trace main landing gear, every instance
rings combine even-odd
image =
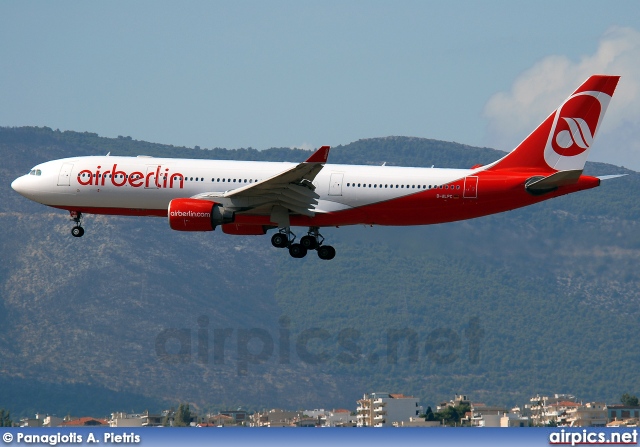
[[[295,258],[304,258],[309,250],[316,250],[320,259],[327,260],[334,259],[336,252],[332,246],[327,245],[323,245],[324,238],[319,232],[319,227],[310,227],[307,235],[302,237],[299,243],[295,243],[296,235],[290,231],[290,227],[279,229],[279,232],[273,235],[271,241],[273,246],[279,248],[288,248],[291,256]]]
[[[82,237],[84,234],[84,230],[82,226],[81,227],[82,217],[82,212],[70,211],[71,219],[76,224],[71,230],[71,232],[72,236],[77,237]]]

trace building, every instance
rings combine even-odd
[[[323,409],[314,409],[312,410],[304,410],[303,413],[306,416],[310,418],[321,418],[327,415],[328,413],[329,412]]]
[[[109,426],[109,422],[105,419],[99,419],[91,417],[80,417],[82,418],[71,419],[64,422],[59,426],[64,427],[71,427],[92,426]]]
[[[568,425],[566,421],[567,415],[567,410],[580,406],[576,401],[575,396],[566,394],[556,394],[552,397],[536,395],[530,399],[531,404],[530,408],[532,425],[537,426],[562,425]]]
[[[112,413],[111,418],[108,422],[110,427],[143,427],[143,420],[142,415],[138,414],[129,414],[121,412],[116,413]]]
[[[162,426],[165,419],[164,415],[158,414],[154,415],[147,412],[140,414],[131,414],[120,412],[112,413],[108,423],[110,427],[153,427]]]
[[[500,419],[500,427],[527,427],[530,425],[530,421],[529,417],[524,414],[519,407],[513,407],[509,412],[504,414]]]
[[[215,415],[209,415],[206,423],[199,424],[199,426],[204,427],[206,426],[211,427],[223,427],[227,426],[236,425],[233,421],[233,418],[230,416],[222,414],[217,414]]]
[[[42,426],[45,427],[57,427],[61,425],[64,421],[64,420],[65,419],[54,416],[53,416],[48,415],[43,418],[43,422]]]
[[[331,427],[355,427],[357,424],[357,419],[355,415],[351,415],[351,411],[344,409],[335,409],[332,411],[326,412],[324,416],[320,416],[321,424],[322,426]]]
[[[627,421],[633,419],[637,422],[640,418],[640,406],[628,406],[621,404],[612,404],[606,406],[608,422],[619,421]]]
[[[472,405],[467,395],[460,395],[456,394],[453,400],[442,402],[436,406],[436,412],[439,412],[448,407],[454,407],[462,405]]]
[[[423,408],[419,406],[418,399],[411,396],[405,396],[402,394],[392,394],[384,392],[376,392],[378,393],[365,394],[362,399],[358,400],[357,417],[357,426],[360,427],[368,426],[373,427],[381,427],[392,426],[394,422],[410,421],[410,418],[418,416]]]
[[[42,427],[43,425],[43,420],[38,413],[35,418],[24,418],[20,419],[19,426],[20,427]]]
[[[169,419],[167,416],[169,412],[165,410],[162,414],[151,414],[147,411],[141,415],[142,419],[142,427],[158,427],[163,426],[166,422],[167,424]]]
[[[250,425],[252,427],[287,427],[292,426],[303,416],[302,412],[295,412],[278,409],[273,409],[266,412],[257,412],[252,415]]]
[[[592,402],[573,407],[566,410],[566,418],[565,420],[568,426],[573,427],[604,427],[607,423],[607,408],[605,403],[601,402]]]
[[[317,427],[319,423],[318,418],[308,417],[301,417],[303,418],[296,419],[293,424],[296,427]]]
[[[441,425],[440,421],[426,421],[425,419],[412,417],[409,421],[405,421],[395,422],[393,424],[394,427],[440,427]]]
[[[249,415],[247,411],[237,409],[239,410],[229,410],[221,411],[219,415],[229,416],[231,419],[231,423],[237,425],[243,425],[249,419]]]
[[[468,425],[478,427],[501,427],[501,419],[507,411],[505,407],[488,406],[482,403],[471,403],[470,410],[461,421],[461,425]]]
[[[218,427],[231,426],[240,426],[249,425],[249,412],[242,410],[225,410],[215,414],[211,413],[206,416],[205,420],[201,422],[200,426],[214,426]]]

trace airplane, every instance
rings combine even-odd
[[[83,214],[94,214],[167,217],[170,228],[179,231],[211,231],[220,226],[224,233],[235,235],[263,235],[277,228],[270,241],[274,247],[287,248],[292,257],[301,258],[314,249],[321,260],[329,260],[335,258],[336,250],[325,243],[320,228],[360,224],[393,226],[426,225],[470,219],[523,207],[563,195],[600,186],[601,180],[618,176],[591,177],[582,174],[588,153],[619,80],[619,76],[592,75],[512,151],[493,163],[473,166],[469,169],[451,169],[327,164],[330,147],[322,146],[301,163],[175,159],[170,158],[107,156],[82,156],[49,161],[38,165],[11,183],[13,189],[30,200],[69,212],[74,223],[71,233],[74,237],[84,236]],[[290,227],[308,227],[307,234],[298,240]]]

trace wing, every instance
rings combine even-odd
[[[330,146],[322,146],[305,161],[283,172],[262,181],[222,193],[215,192],[198,194],[192,198],[216,201],[238,212],[258,212],[272,215],[292,212],[312,217],[319,197],[312,182],[316,176],[324,166],[328,158]]]

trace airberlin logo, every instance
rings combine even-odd
[[[204,212],[184,211],[173,211],[173,209],[170,213],[171,218],[172,217],[183,217],[200,218],[205,217],[210,218],[211,214],[212,213]]]
[[[592,145],[595,133],[601,114],[602,106],[597,98],[588,94],[581,94],[575,96],[567,101],[559,111],[559,115],[556,119],[556,123],[553,136],[551,143],[553,150],[559,155],[567,157],[575,156],[584,152]]]
[[[117,187],[122,187],[128,185],[132,187],[159,188],[184,188],[184,176],[180,173],[171,173],[169,168],[163,168],[159,164],[155,170],[149,170],[146,175],[139,171],[129,172],[118,170],[117,164],[114,164],[112,168],[101,172],[101,166],[97,166],[96,171],[87,170],[83,170],[78,173],[77,180],[80,185],[86,186],[90,185],[97,186],[105,186],[107,183]]]

